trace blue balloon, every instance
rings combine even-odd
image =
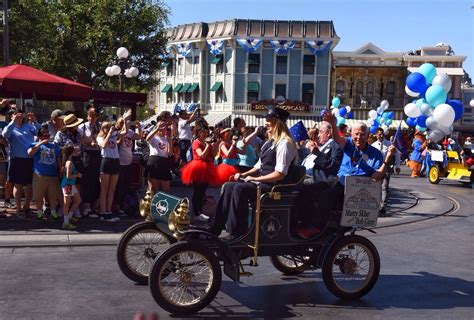
[[[416,122],[418,126],[426,128],[426,119],[429,118],[425,115],[423,115],[419,116],[416,120]]]
[[[392,119],[387,119],[385,122],[386,125],[389,126],[391,125],[392,121]]]
[[[418,68],[417,72],[421,73],[425,78],[427,83],[428,84],[432,84],[432,82],[434,78],[436,75],[436,67],[433,65],[429,63],[424,63]]]
[[[337,97],[336,97],[332,99],[332,105],[337,108],[338,106],[339,108],[340,103],[340,99]]]
[[[434,107],[435,107],[446,102],[447,96],[447,94],[445,90],[442,86],[438,85],[432,85],[427,89],[426,94],[426,99],[429,104]]]
[[[408,88],[412,91],[417,93],[424,94],[427,89],[427,85],[426,78],[420,73],[416,72],[409,74],[406,80],[406,84]]]
[[[346,122],[345,118],[341,117],[337,117],[336,125],[338,126],[342,124],[345,124]]]
[[[388,112],[384,112],[382,115],[382,118],[387,119],[388,119]]]
[[[464,107],[461,102],[460,100],[448,100],[447,104],[448,104],[452,107],[455,112],[455,116],[454,121],[456,121],[460,119],[464,113]]]
[[[339,114],[342,118],[343,117],[347,114],[347,109],[345,107],[341,107],[340,109],[339,107]]]
[[[389,113],[388,111],[388,119],[393,119],[395,114],[394,111],[390,111]]]
[[[353,119],[354,115],[353,112],[349,112],[348,114],[347,112],[347,118],[349,119]]]
[[[373,126],[370,127],[370,132],[371,134],[375,134],[378,127],[378,126],[373,125]]]
[[[409,117],[404,121],[406,122],[408,126],[412,126],[410,127],[416,126],[416,120],[418,119]]]
[[[422,104],[424,103],[428,103],[427,102],[425,99],[421,98],[417,100],[416,101],[415,103],[418,108],[419,109],[420,109]]]
[[[380,125],[380,123],[376,120],[374,120],[374,122],[372,126],[379,127]]]

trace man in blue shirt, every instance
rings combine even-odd
[[[27,150],[31,143],[33,143],[39,125],[36,120],[33,114],[28,114],[28,122],[24,115],[23,111],[18,109],[12,115],[12,120],[3,130],[2,134],[9,141],[10,147],[10,163],[8,173],[8,181],[14,184],[14,195],[17,213],[26,212],[30,212],[30,203],[32,195],[32,185],[33,161],[28,155]],[[25,188],[25,202],[22,211],[21,202],[21,193],[23,185]]]
[[[28,150],[28,154],[33,157],[34,164],[33,165],[33,196],[37,207],[36,216],[39,220],[44,218],[43,207],[45,195],[47,196],[51,209],[51,218],[56,221],[57,217],[56,210],[61,192],[59,185],[59,160],[61,152],[60,148],[49,141],[50,137],[48,126],[44,126],[38,133],[38,138],[39,142],[30,144]]]

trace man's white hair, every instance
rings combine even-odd
[[[352,127],[352,129],[360,128],[361,129],[365,132],[368,132],[368,127],[365,123],[361,122],[359,122],[355,123]]]

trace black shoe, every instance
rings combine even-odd
[[[219,236],[219,239],[225,242],[228,242],[233,240],[239,237],[237,236],[229,233],[225,233],[221,236]]]
[[[389,215],[387,213],[385,208],[383,208],[379,210],[379,217],[388,217]]]

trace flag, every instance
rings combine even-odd
[[[401,126],[402,121],[400,121],[400,123],[394,136],[394,140],[393,143],[394,145],[398,150],[401,154],[404,159],[407,159],[408,157],[408,151],[403,144],[403,142]]]
[[[289,129],[292,136],[296,143],[297,142],[309,139],[309,137],[307,133],[307,131],[302,121],[301,120],[299,121]]]

